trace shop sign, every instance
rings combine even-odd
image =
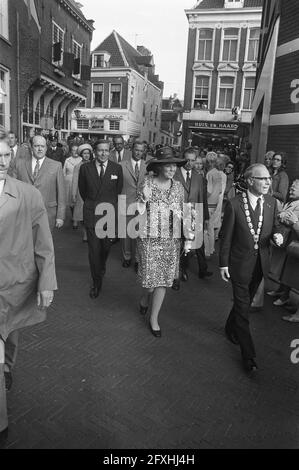
[[[123,120],[124,118],[124,116],[123,115],[109,114],[110,115],[105,115],[104,119],[111,120]]]
[[[238,130],[239,126],[237,123],[233,122],[217,122],[197,121],[191,121],[189,125],[190,128],[205,129],[212,130],[231,131],[235,132]]]

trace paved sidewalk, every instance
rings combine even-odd
[[[214,277],[209,280],[198,280],[194,263],[189,281],[179,292],[169,291],[161,315],[162,339],[156,339],[150,334],[147,323],[138,313],[139,293],[133,269],[122,269],[120,261],[120,245],[115,245],[108,263],[107,273],[100,297],[93,302],[89,297],[89,270],[87,260],[87,245],[82,243],[79,233],[67,228],[55,236],[59,291],[45,323],[23,331],[21,335],[19,353],[12,391],[8,394],[9,414],[9,437],[6,447],[10,449],[83,449],[220,448],[299,448],[299,364],[295,365],[290,362],[291,341],[299,336],[299,324],[291,324],[281,321],[283,309],[271,306],[271,299],[267,297],[265,312],[252,315],[252,328],[258,356],[259,371],[255,378],[248,378],[242,370],[238,348],[229,343],[223,335],[223,328],[231,303],[230,287],[221,281],[216,267],[217,259],[211,261]]]

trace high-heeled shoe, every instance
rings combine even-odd
[[[161,330],[154,330],[151,325],[149,322],[149,324],[150,330],[154,337],[159,338],[162,336]]]
[[[148,310],[148,306],[143,306],[140,304],[139,310],[141,315],[146,315],[146,314]]]

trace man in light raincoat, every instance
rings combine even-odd
[[[46,319],[46,310],[53,300],[53,291],[57,289],[54,258],[54,249],[46,210],[40,192],[31,185],[10,178],[7,174],[10,164],[11,154],[9,146],[4,139],[0,140],[0,441],[6,437],[8,425],[6,403],[5,374],[10,374],[9,366],[15,361],[17,344],[16,339],[16,331],[26,326],[33,325]]]

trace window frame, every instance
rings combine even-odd
[[[7,68],[0,65],[0,72],[3,72],[4,76],[4,87],[3,93],[0,94],[5,97],[3,98],[4,106],[4,111],[3,116],[4,128],[9,130],[10,126],[10,116],[11,118],[10,111],[10,72]]]
[[[251,107],[249,108],[245,108],[244,105],[245,94],[246,86],[246,79],[253,79],[255,82],[256,76],[254,75],[246,75],[243,77],[242,90],[242,95],[241,99],[242,107],[241,109],[248,112],[252,111],[252,105],[255,92],[255,88],[249,90],[253,90],[252,98],[251,103]]]
[[[121,109],[122,99],[122,83],[110,83],[109,86],[109,109]],[[119,107],[112,107],[111,104],[112,92],[111,90],[112,86],[120,86],[120,92]]]
[[[79,58],[80,60],[80,66],[82,63],[82,56],[83,44],[78,43],[73,37],[72,40],[72,53],[74,54],[74,58],[76,59]],[[74,49],[74,44],[80,51],[80,56],[78,57],[76,57]],[[72,77],[76,79],[80,79],[81,75],[81,70],[79,74],[73,74],[72,72]]]
[[[234,106],[236,89],[236,84],[237,76],[230,73],[225,73],[227,74],[222,74],[218,77],[217,90],[217,99],[216,103],[217,105],[216,109],[219,111],[231,111]],[[221,83],[221,79],[224,78],[233,78],[234,82],[233,83],[232,89],[233,91],[232,98],[232,102],[230,107],[225,108],[221,108],[220,105],[220,99]]]
[[[261,28],[257,26],[256,27],[252,27],[248,28],[247,34],[246,47],[245,61],[248,62],[257,62],[258,60],[259,47],[260,39],[260,34]],[[248,55],[249,53],[249,49],[250,41],[257,41],[256,59],[249,59]],[[250,34],[252,30],[259,30],[259,36],[257,40],[255,39],[250,39]]]
[[[9,19],[8,4],[8,0],[0,0],[0,37],[2,37],[7,40],[9,40]],[[3,19],[3,24],[2,22]],[[3,25],[3,30],[2,28]]]
[[[92,108],[98,108],[100,109],[104,108],[104,83],[92,83]],[[97,85],[101,85],[103,87],[102,94],[102,105],[101,107],[95,106],[94,91],[94,86]]]
[[[193,86],[192,106],[192,109],[200,111],[209,111],[210,106],[211,92],[211,80],[212,76],[211,73],[198,73],[194,75]],[[207,107],[206,109],[200,108],[196,108],[195,105],[196,86],[197,78],[200,78],[198,77],[203,77],[208,79],[208,100]]]
[[[56,66],[62,67],[63,63],[64,48],[65,40],[65,30],[61,27],[53,20],[52,21],[52,60],[52,64]],[[54,29],[55,27],[63,34],[62,39],[61,58],[61,60],[56,62],[53,59],[54,59],[53,54],[53,47],[55,43],[60,42],[58,41],[54,41]],[[60,36],[58,39],[60,40]]]
[[[241,29],[237,27],[231,26],[233,27],[227,27],[222,29],[222,32],[221,37],[222,35],[221,42],[221,62],[229,63],[233,62],[234,63],[238,63],[239,59],[240,47],[240,35]],[[234,29],[238,30],[237,42],[236,55],[236,60],[224,59],[224,42],[227,40],[234,40],[232,39],[226,39],[225,36],[225,31],[230,29]]]
[[[197,35],[196,48],[196,52],[195,56],[196,58],[195,60],[199,62],[213,62],[214,60],[214,54],[215,34],[215,29],[214,29],[210,27],[203,27],[197,29]],[[212,31],[212,39],[211,54],[211,58],[209,59],[203,58],[205,59],[201,59],[198,57],[199,53],[199,42],[201,41],[200,36],[200,32],[201,30],[205,30]],[[208,40],[204,40],[202,41],[206,41]]]

